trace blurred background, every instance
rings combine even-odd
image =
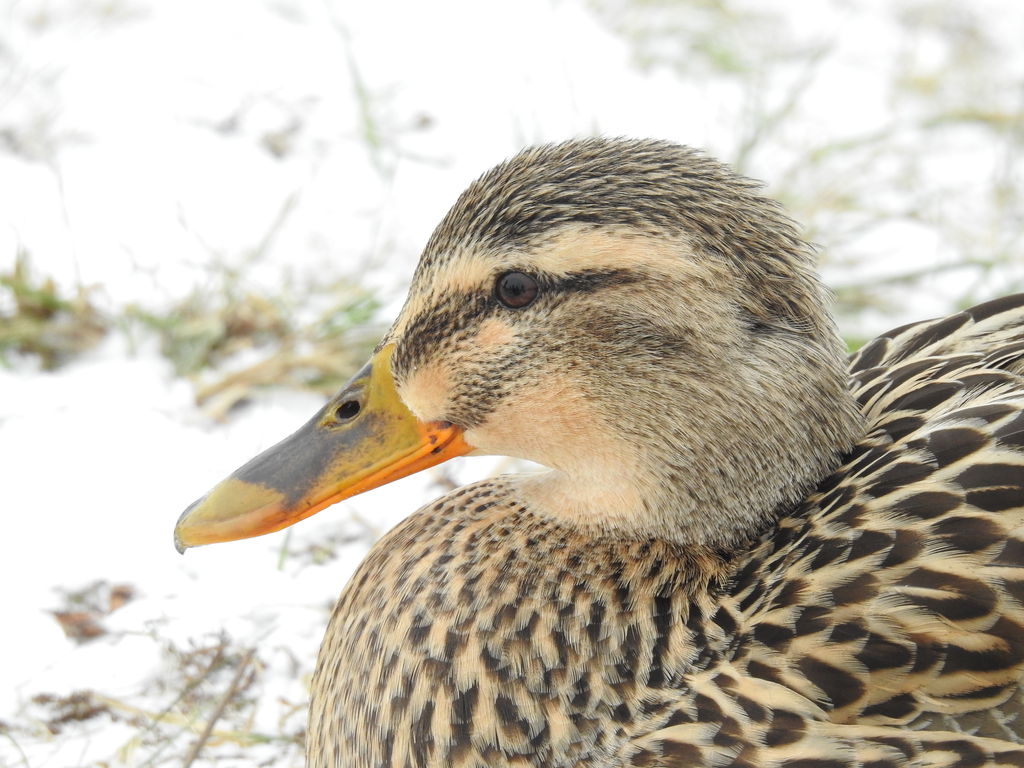
[[[512,3],[291,0],[0,0],[0,472],[5,524],[0,538],[4,636],[0,665],[0,766],[300,765],[309,677],[332,601],[368,547],[387,528],[446,487],[503,468],[492,460],[472,460],[359,497],[275,536],[175,554],[170,535],[179,511],[242,461],[297,427],[356,368],[399,306],[420,249],[457,194],[478,174],[529,144],[592,134],[661,137],[700,147],[766,183],[817,246],[850,349],[886,328],[1024,289],[1024,5],[1013,0],[820,0],[522,0]]]

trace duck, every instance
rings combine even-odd
[[[376,542],[342,592],[326,629],[312,681],[306,750],[310,768],[654,767],[863,768],[1024,766],[1024,294],[999,298],[944,318],[913,323],[883,334],[848,357],[810,246],[783,209],[755,183],[698,150],[663,140],[586,138],[528,148],[482,175],[464,191],[427,241],[401,311],[364,368],[296,432],[241,467],[182,513],[174,532],[178,550],[277,531],[343,499],[463,454],[529,459],[541,469],[475,481],[424,505]]]

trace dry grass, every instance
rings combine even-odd
[[[373,296],[350,281],[338,278],[326,286],[307,287],[289,301],[286,294],[270,295],[238,289],[236,279],[227,275],[217,291],[196,291],[163,314],[130,307],[128,316],[157,334],[162,350],[179,375],[187,376],[196,383],[196,401],[210,418],[221,420],[256,389],[275,386],[312,390],[328,396],[340,387],[366,358],[384,327],[375,319],[379,303]],[[315,316],[303,322],[304,306],[323,306]]]
[[[109,327],[109,320],[99,310],[93,300],[93,290],[81,287],[69,295],[60,289],[53,278],[39,275],[33,270],[28,254],[21,250],[16,256],[13,267],[8,272],[0,272],[0,362],[9,365],[16,356],[36,359],[44,370],[53,370],[82,352],[92,348],[102,339]]]
[[[237,274],[225,271],[212,289],[198,289],[165,310],[130,306],[114,318],[100,311],[92,298],[94,291],[82,287],[66,296],[53,278],[36,274],[26,254],[19,254],[12,271],[0,274],[0,363],[11,365],[17,359],[36,360],[44,370],[55,370],[96,346],[110,331],[125,333],[136,346],[147,336],[153,336],[176,373],[196,383],[196,401],[212,419],[221,420],[256,389],[277,386],[311,390],[327,395],[338,389],[366,358],[384,327],[376,318],[379,303],[376,298],[347,279],[337,278],[325,286],[308,286],[290,302],[281,296],[241,289]],[[323,307],[315,316],[303,321],[301,305]]]
[[[44,692],[35,695],[19,715],[18,726],[0,722],[0,737],[20,751],[19,740],[59,739],[65,733],[99,732],[116,724],[126,726],[132,735],[122,743],[116,754],[117,762],[142,768],[191,765],[202,757],[204,764],[281,765],[277,757],[301,755],[305,734],[304,703],[279,702],[283,713],[278,728],[274,733],[261,732],[254,723],[266,669],[256,649],[235,644],[225,633],[204,639],[193,639],[183,648],[154,637],[154,642],[162,643],[164,663],[160,675],[146,683],[146,695],[129,700],[93,690],[77,690],[63,696]],[[251,748],[255,745],[273,745],[274,759],[253,760]],[[164,702],[156,707],[140,706],[139,701]]]

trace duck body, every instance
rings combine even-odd
[[[277,530],[337,500],[469,450],[530,458],[549,468],[540,474],[502,476],[458,489],[419,510],[376,543],[342,594],[327,630],[315,671],[306,751],[310,768],[534,766],[863,768],[1024,765],[1024,295],[999,299],[952,316],[895,329],[845,360],[809,250],[779,209],[744,179],[692,150],[665,143],[593,139],[528,150],[475,181],[434,233],[418,266],[407,303],[368,366],[300,431],[243,467],[184,513],[175,532],[179,548]]]
[[[850,360],[852,388],[867,419],[866,435],[806,500],[738,552],[694,552],[663,540],[589,536],[531,513],[517,497],[518,477],[504,477],[461,488],[416,513],[379,542],[343,592],[319,657],[309,735],[311,766],[444,766],[941,765],[1019,765],[1024,759],[1024,702],[1020,686],[1024,655],[1024,296],[1019,294],[939,321],[920,323],[874,340]]]

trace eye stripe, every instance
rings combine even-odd
[[[401,375],[426,357],[428,351],[442,349],[452,340],[474,330],[481,322],[504,308],[493,295],[493,282],[489,282],[474,290],[452,292],[416,314],[407,324],[394,363],[396,375]],[[535,302],[524,309],[521,317],[527,317],[532,309],[546,306],[566,295],[592,293],[605,288],[630,284],[644,279],[644,273],[635,269],[600,269],[576,271],[557,276],[535,271],[528,265],[509,267],[506,271],[519,271],[531,273],[539,284],[539,294]]]
[[[635,283],[643,279],[643,274],[634,269],[606,269],[602,270],[594,269],[567,273],[554,281],[553,290],[561,292],[589,293],[604,288]]]
[[[582,270],[556,275],[539,271],[529,265],[510,267],[502,273],[521,272],[528,274],[535,278],[544,296],[577,293],[590,293],[605,288],[635,283],[643,280],[646,275],[635,268],[627,269],[602,269]]]

